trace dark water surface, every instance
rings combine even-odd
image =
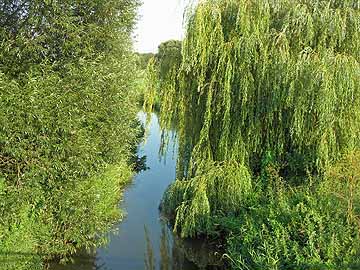
[[[207,264],[217,264],[214,253],[204,241],[182,240],[175,236],[168,227],[165,219],[160,217],[158,207],[164,192],[168,186],[175,178],[176,156],[176,147],[172,147],[174,143],[174,139],[170,137],[169,146],[165,154],[160,158],[159,152],[161,140],[161,132],[158,122],[157,116],[153,113],[146,140],[139,147],[139,156],[147,155],[146,164],[149,169],[140,173],[134,177],[133,183],[126,189],[121,207],[127,213],[126,217],[118,226],[118,234],[110,236],[109,244],[104,248],[98,249],[93,256],[88,255],[76,257],[74,264],[65,266],[59,265],[52,265],[50,270],[70,270],[74,269],[81,270],[181,270],[216,269]],[[143,123],[146,115],[140,113],[139,117]]]

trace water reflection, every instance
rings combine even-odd
[[[163,223],[162,228],[161,238],[160,245],[160,251],[161,257],[160,266],[160,270],[169,270],[171,269],[170,265],[171,261],[170,252],[170,246],[169,233],[165,225]]]
[[[144,233],[145,237],[144,242],[144,267],[138,269],[153,270],[159,269],[164,270],[222,270],[223,268],[221,260],[221,256],[217,255],[215,251],[206,241],[200,240],[185,240],[180,238],[173,234],[167,224],[166,220],[162,220],[160,242],[160,246],[156,247],[151,240],[152,237],[149,232],[148,228],[144,225]],[[46,269],[57,270],[122,270],[122,268],[113,268],[107,267],[105,262],[101,263],[101,259],[97,257],[96,251],[92,253],[81,253],[76,256],[72,264],[63,265],[59,264],[51,264]],[[160,255],[156,260],[155,255],[157,247],[160,249]]]
[[[45,267],[46,269],[57,270],[111,270],[106,267],[105,263],[101,263],[97,260],[96,255],[96,251],[88,253],[84,252],[80,252],[73,258],[71,263],[63,264],[54,263],[50,263]]]
[[[173,235],[166,223],[165,219],[162,223],[162,229],[160,245],[160,261],[158,262],[159,268],[156,267],[156,262],[153,255],[154,253],[154,247],[151,242],[148,230],[145,228],[146,249],[145,256],[145,270],[153,270],[157,269],[164,270],[200,270],[198,269],[218,270],[223,269],[223,266],[221,256],[216,253],[215,249],[204,240],[199,240],[189,239],[185,240]]]
[[[144,227],[146,243],[146,249],[144,262],[146,270],[155,270],[155,265],[154,250],[151,243],[148,231],[145,225]]]
[[[147,170],[142,170],[135,177],[131,185],[126,189],[121,207],[127,211],[127,216],[117,227],[119,234],[109,236],[109,245],[105,248],[100,248],[94,253],[87,256],[82,254],[77,257],[74,264],[65,266],[57,265],[51,265],[51,270],[149,270],[184,270],[219,269],[219,259],[204,241],[183,240],[173,234],[166,221],[159,213],[159,204],[166,189],[175,178],[176,159],[177,151],[175,134],[162,134],[157,117],[154,113],[149,119],[147,140],[140,145],[137,152],[138,157],[146,157],[146,166],[151,168]],[[143,114],[138,114],[143,124],[147,117]],[[164,140],[170,147],[164,148]],[[162,155],[159,156],[159,148]]]

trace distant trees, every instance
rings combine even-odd
[[[137,137],[134,74],[136,74],[135,58],[131,50],[131,34],[138,4],[137,0],[96,1],[91,0],[71,1],[17,1],[0,2],[0,191],[1,203],[0,208],[1,254],[19,254],[24,257],[12,261],[23,262],[28,265],[31,260],[36,265],[42,260],[25,254],[46,254],[49,258],[73,253],[77,248],[93,247],[102,242],[104,234],[120,216],[117,206],[120,183],[128,180],[131,174],[131,167],[127,161]],[[9,265],[7,269],[21,269],[20,265]]]
[[[171,91],[173,85],[169,84],[168,76],[176,76],[181,62],[181,41],[174,40],[170,40],[159,44],[158,51],[156,54],[150,53],[136,53],[137,57],[137,65],[142,71],[142,72],[138,79],[138,89],[140,94],[139,104],[143,104],[144,109],[148,111],[154,110],[159,111],[160,105],[159,100],[160,96],[163,91]],[[147,88],[153,89],[148,92]],[[176,83],[175,79],[172,83]]]
[[[158,52],[149,60],[145,76],[145,88],[148,89],[145,93],[145,101],[144,106],[145,110],[151,111],[153,107],[157,110],[161,107],[159,101],[164,93],[174,91],[177,87],[177,75],[179,71],[182,59],[182,42],[177,40],[170,40],[164,42],[160,44],[158,48]],[[162,111],[165,111],[167,108],[167,104],[163,103],[162,106]]]
[[[153,58],[155,54],[153,53],[136,53],[137,57],[138,57],[137,61],[138,67],[142,70],[146,70],[148,64],[151,59],[152,58]]]
[[[161,79],[165,79],[166,75],[168,75],[171,70],[175,68],[179,69],[182,58],[181,51],[182,42],[177,40],[170,40],[160,44],[158,48],[158,52],[155,57],[155,60],[157,64],[160,76]]]

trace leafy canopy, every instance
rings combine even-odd
[[[168,85],[176,85],[161,90],[161,104],[166,106],[160,115],[165,127],[174,121],[178,127],[179,151],[177,178],[184,181],[176,182],[165,196],[165,201],[172,202],[169,212],[177,210],[177,224],[181,224],[183,236],[192,235],[208,226],[209,216],[218,211],[232,211],[240,207],[238,195],[251,190],[251,178],[259,174],[262,160],[268,156],[281,168],[280,173],[289,181],[289,176],[305,176],[306,172],[322,174],[332,163],[349,151],[358,149],[360,145],[360,62],[360,14],[358,1],[288,0],[275,1],[231,0],[207,0],[199,3],[189,15],[186,36],[182,46],[182,59],[180,71],[175,73],[169,67],[167,79]],[[243,190],[235,194],[228,191],[234,188]],[[230,202],[223,206],[223,200]]]

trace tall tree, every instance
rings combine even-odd
[[[232,213],[238,211],[242,201],[252,188],[254,177],[260,174],[262,161],[271,159],[280,169],[280,175],[290,182],[290,175],[323,174],[327,167],[344,154],[360,147],[360,80],[360,14],[358,1],[332,1],[284,0],[278,1],[210,0],[200,2],[189,16],[186,37],[183,42],[181,70],[175,75],[168,76],[168,82],[178,81],[176,90],[163,92],[161,103],[168,107],[161,115],[162,120],[168,123],[177,119],[180,145],[177,176],[179,180],[170,188],[165,197],[167,208],[177,213],[176,223],[185,237],[206,230],[210,216],[218,212]],[[166,68],[170,74],[172,68]]]

